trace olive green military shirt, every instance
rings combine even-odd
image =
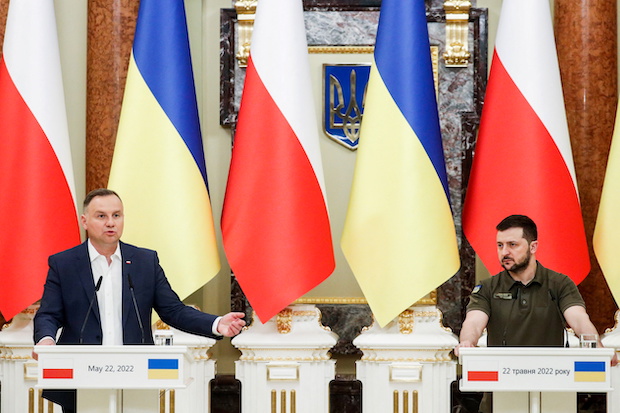
[[[481,282],[472,292],[467,310],[481,310],[489,316],[487,328],[488,337],[487,346],[565,346],[563,312],[568,308],[575,305],[586,306],[574,282],[566,276],[548,269],[537,262],[536,275],[528,285],[524,285],[519,281],[515,281],[506,270]]]

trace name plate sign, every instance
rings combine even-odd
[[[462,377],[459,388],[463,391],[526,391],[543,392],[547,391],[578,392],[607,392],[613,390],[611,383],[610,362],[615,350],[606,348],[544,348],[522,347],[492,347],[488,348],[461,348],[459,352],[459,361],[462,366]]]
[[[36,346],[35,351],[39,355],[38,368],[38,387],[49,389],[147,389],[180,388],[186,387],[185,377],[187,348],[183,346],[154,346],[150,345],[140,346],[79,346]]]

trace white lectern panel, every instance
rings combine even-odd
[[[610,361],[614,353],[614,349],[602,348],[543,348],[521,347],[490,347],[486,348],[460,348],[459,360],[462,366],[462,377],[459,388],[463,391],[501,391],[516,392],[521,391],[544,392],[554,391],[569,392],[608,392],[612,390],[611,382]]]
[[[35,351],[39,357],[38,367],[39,371],[39,378],[37,387],[49,389],[158,389],[185,388],[188,383],[185,381],[187,347],[183,346],[154,346],[150,345],[138,346],[64,346],[36,346]]]

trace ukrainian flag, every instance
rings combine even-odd
[[[606,379],[606,362],[600,361],[601,362],[593,361],[574,361],[574,382],[604,382]]]
[[[126,219],[123,241],[157,250],[162,264],[174,289],[182,299],[197,290],[218,273],[220,266],[206,177],[206,169],[190,53],[190,48],[183,0],[141,0],[140,6],[110,177],[108,187],[118,192],[123,201]]]
[[[179,373],[178,359],[148,359],[148,379],[178,379]]]
[[[376,42],[366,99],[351,195],[341,245],[348,262],[379,324],[383,327],[401,312],[437,287],[457,272],[460,264],[456,235],[448,193],[448,186],[434,86],[424,0],[399,1],[395,0],[383,0]]]

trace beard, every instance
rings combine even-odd
[[[528,248],[528,250],[524,259],[518,262],[516,261],[515,260],[511,267],[506,265],[507,264],[502,263],[502,267],[508,271],[515,273],[522,273],[528,266],[530,262],[531,258],[531,253]]]

